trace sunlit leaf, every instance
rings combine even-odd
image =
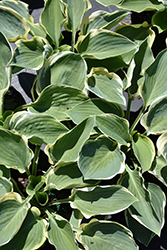
[[[96,186],[95,188],[90,191],[80,190],[74,190],[71,196],[71,206],[80,210],[83,215],[87,218],[90,218],[91,216],[101,214],[101,215],[108,214],[114,214],[119,212],[127,208],[128,207],[137,200],[127,189],[121,186],[117,185],[112,185],[114,186],[104,187]]]
[[[79,124],[67,133],[59,137],[55,143],[51,145],[47,145],[45,149],[46,154],[48,155],[51,162],[58,161],[63,161],[67,162],[72,161],[76,161],[79,155],[79,151],[80,151],[82,146],[84,143],[89,137],[92,130],[94,126],[94,119],[95,118],[91,117],[86,119]]]
[[[163,156],[167,162],[167,132],[166,132],[164,133],[158,138],[157,142],[157,146],[159,154],[163,155]]]
[[[29,207],[29,203],[25,201],[23,202],[19,194],[11,192],[1,196],[0,201],[0,218],[1,216],[0,225],[0,246],[1,246],[9,242],[18,231],[20,228],[27,214]]]
[[[8,179],[4,177],[0,177],[0,196],[4,195],[5,194],[13,191],[13,185]]]
[[[94,140],[88,140],[84,145],[82,148],[78,162],[79,167],[81,171],[83,174],[85,180],[90,179],[108,179],[112,178],[116,175],[123,172],[125,170],[124,157],[120,150],[119,150],[118,146],[116,142],[111,140],[106,137],[102,136],[101,136]]]
[[[80,227],[81,232],[77,234],[77,239],[82,243],[87,244],[85,245],[89,247],[89,250],[94,250],[94,249],[98,250],[103,249],[103,250],[114,249],[121,250],[123,249],[128,250],[130,249],[137,250],[138,248],[134,241],[132,237],[132,233],[125,227],[115,222],[103,221],[99,221],[95,219],[93,219],[87,224],[82,224]]]

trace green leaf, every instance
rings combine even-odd
[[[12,51],[9,43],[3,33],[0,32],[0,46],[1,50],[0,51],[0,116],[2,115],[3,111],[3,97],[4,95],[7,91],[10,85],[11,70],[10,69],[8,66],[8,64],[12,56]]]
[[[27,35],[29,30],[29,27],[25,19],[26,18],[24,18],[14,10],[13,10],[10,8],[2,6],[0,6],[0,29],[5,35],[10,42],[14,42],[20,38]]]
[[[29,111],[33,113],[43,113],[51,115],[59,120],[68,120],[69,118],[65,112],[76,106],[78,104],[88,99],[88,96],[80,90],[77,89],[72,87],[66,86],[57,86],[53,85],[45,88],[41,93],[39,97],[35,102],[30,105]]]
[[[42,66],[44,62],[44,50],[45,52],[44,46],[45,44],[43,39],[39,37],[33,37],[32,39],[28,40],[23,39],[16,41],[17,47],[15,50],[14,56],[12,61],[11,64],[13,66],[21,67],[25,68],[29,68],[37,70],[39,70]]]
[[[59,137],[55,143],[51,145],[47,145],[45,149],[46,154],[49,156],[50,162],[59,161],[69,162],[70,161],[76,161],[79,155],[79,152],[81,148],[84,143],[89,137],[92,130],[94,126],[94,119],[95,118],[91,117],[86,119],[79,124],[67,133]]]
[[[86,16],[82,22],[81,27],[81,31],[80,35],[86,35],[90,30],[95,29],[105,29],[109,30],[119,23],[120,22],[129,14],[127,11],[119,10],[112,13],[107,12],[102,10],[99,10],[92,13],[88,16]]]
[[[96,180],[105,179],[110,179],[114,177],[116,175],[123,172],[125,169],[124,157],[118,146],[116,142],[111,140],[104,136],[101,136],[94,140],[88,140],[83,146],[81,150],[80,155],[78,162],[79,168],[81,171],[83,175],[85,180],[90,179]]]
[[[142,169],[142,173],[149,170],[151,166],[155,156],[155,148],[153,142],[147,137],[138,133],[133,137],[132,144],[132,148],[136,157],[140,164]]]
[[[144,82],[141,87],[141,94],[143,98],[145,105],[145,107],[149,106],[154,101],[158,98],[165,96],[167,94],[166,81],[166,71],[165,67],[167,62],[167,56],[166,58],[167,53],[167,49],[159,53],[154,62],[149,66],[145,72],[145,78]]]
[[[80,210],[81,212],[85,217],[85,218],[89,218],[94,215],[99,215],[114,214],[119,212],[127,208],[128,207],[137,200],[127,189],[121,186],[115,185],[114,185],[107,187],[103,187],[97,186],[91,190],[89,191],[82,190],[78,190],[74,189],[72,194],[70,198],[71,201],[70,201],[72,208],[76,208]]]
[[[64,189],[78,188],[96,184],[98,182],[96,181],[90,181],[84,180],[83,176],[81,172],[78,167],[77,163],[75,162],[71,162],[65,163],[60,162],[51,170],[47,176],[46,183],[46,189],[55,189],[59,190]]]
[[[123,95],[123,84],[121,79],[117,74],[113,73],[109,73],[106,69],[102,68],[92,68],[91,72],[90,73],[87,78],[86,86],[88,89],[89,90],[98,96],[108,101],[109,101],[122,105],[126,105],[126,101]]]
[[[13,191],[13,185],[8,179],[4,177],[0,177],[0,196],[4,195],[5,194]]]
[[[37,249],[41,246],[42,246],[46,239],[45,233],[46,227],[46,221],[43,219],[41,219],[38,217],[40,212],[39,211],[36,207],[32,207],[28,212],[28,213],[20,229],[16,235],[10,240],[10,242],[2,246],[1,245],[1,250],[6,250],[13,249],[13,247],[18,250]]]
[[[126,144],[130,141],[129,126],[128,122],[126,119],[116,116],[118,115],[112,114],[103,114],[105,115],[100,115],[96,116],[96,124],[98,128],[99,128],[101,132],[115,140],[119,143],[122,144]]]
[[[161,2],[157,0],[151,1],[153,0],[126,0],[122,1],[118,0],[98,0],[96,1],[102,4],[107,6],[108,5],[115,5],[119,7],[120,8],[131,10],[138,12],[141,12],[145,10],[156,10],[164,8],[164,5],[160,3]]]
[[[90,31],[87,35],[80,38],[76,45],[76,48],[78,52],[79,53],[85,57],[89,57],[93,58],[102,59],[113,57],[125,54],[125,53],[129,53],[137,49],[137,45],[125,37],[114,32],[102,29],[98,30],[99,29],[95,29]]]
[[[68,18],[66,23],[65,24],[65,28],[69,31],[71,31],[75,33],[78,30],[85,12],[86,10],[87,4],[87,0],[67,0],[65,1],[67,4],[67,18]]]
[[[132,250],[137,250],[138,248],[133,239],[132,234],[127,228],[119,224],[114,222],[104,221],[99,221],[95,219],[93,219],[87,224],[83,224],[80,226],[80,230],[83,230],[79,233],[77,233],[77,238],[80,242],[85,244],[89,249],[90,250],[94,250],[94,249],[98,250],[103,249],[103,250],[114,249],[120,250],[124,249],[127,250],[131,249]]]
[[[29,207],[29,203],[25,201],[23,203],[19,194],[10,192],[0,197],[0,218],[1,216],[0,225],[0,246],[1,246],[9,242],[18,231],[20,228],[27,214]]]
[[[10,169],[6,168],[5,166],[0,164],[0,177],[4,177],[8,179],[10,178]]]
[[[37,201],[41,206],[45,206],[48,202],[49,198],[47,194],[48,193],[36,191],[35,193],[35,197]]]
[[[67,248],[68,245],[68,249],[77,250],[78,250],[77,244],[76,244],[71,226],[69,222],[59,215],[54,213],[54,215],[52,212],[52,214],[47,211],[47,214],[49,218],[49,227],[47,232],[48,236],[48,239],[51,244],[55,246],[57,250],[63,250]]]
[[[39,176],[41,175],[35,176],[31,175],[30,177],[29,175],[29,183],[26,189],[26,191],[29,195],[33,195],[42,187],[45,182],[45,177],[43,176]]]
[[[68,132],[68,129],[62,124],[52,116],[45,114],[37,114],[24,111],[20,111],[22,112],[15,113],[12,117],[9,123],[9,128],[10,130],[14,130],[21,134],[25,136],[32,142],[38,144],[38,143],[43,144],[51,144],[55,142],[59,135]]]
[[[45,5],[41,15],[40,20],[41,23],[45,28],[49,35],[53,40],[56,46],[56,48],[58,48],[61,40],[62,39],[61,30],[66,18],[65,13],[65,7],[64,3],[60,0],[47,0],[45,3]]]
[[[33,153],[29,148],[27,145],[27,141],[21,135],[17,134],[15,134],[7,130],[1,129],[0,130],[0,148],[1,148],[0,152],[1,164],[2,164],[9,168],[13,168],[18,170],[18,171],[22,173],[26,171],[26,169],[30,166],[32,157],[33,157]]]
[[[167,128],[166,126],[167,112],[167,97],[162,97],[164,98],[161,98],[152,103],[152,104],[149,108],[148,112],[144,114],[144,115],[142,118],[141,123],[145,128],[147,130],[147,134],[157,134],[165,132]]]
[[[138,167],[137,167],[132,171],[127,165],[127,171],[121,178],[119,182],[119,184],[120,184],[126,187],[138,200],[128,208],[130,215],[141,224],[145,227],[149,229],[151,231],[160,236],[160,233],[164,223],[163,214],[159,215],[159,211],[157,211],[157,207],[154,206],[153,199],[154,199],[150,193],[146,188],[144,184],[143,178]],[[159,187],[159,191],[160,198],[159,202],[162,210],[164,209],[164,195],[162,195],[162,191]]]
[[[155,236],[155,233],[154,233],[145,227],[132,217],[129,212],[128,209],[125,212],[125,216],[126,222],[128,226],[128,228],[132,231],[135,238],[139,241],[146,246],[148,246],[148,245],[153,237]]]
[[[160,33],[161,32],[162,32],[167,29],[166,19],[167,15],[167,9],[163,9],[165,10],[161,10],[154,14],[152,18],[152,23],[153,25],[158,27]]]
[[[86,78],[87,68],[86,63],[82,57],[78,54],[73,53],[69,51],[63,51],[65,52],[56,53],[46,60],[45,64],[41,69],[39,73],[38,80],[36,84],[36,88],[38,93],[42,93],[40,92],[47,86],[51,84],[53,84],[57,86],[60,85],[66,85],[77,88],[83,90],[84,88]]]
[[[167,162],[167,132],[163,133],[158,139],[157,142],[157,146],[159,154],[161,154],[165,159]]]
[[[77,124],[79,123],[86,118],[93,115],[98,115],[106,113],[112,113],[122,117],[124,116],[124,112],[120,105],[114,103],[108,102],[106,100],[99,98],[94,98],[90,100],[87,100],[77,105],[65,113]]]
[[[162,155],[158,156],[160,157],[156,157],[154,164],[153,163],[152,167],[149,172],[151,173],[166,186],[167,186],[167,165],[166,161]]]

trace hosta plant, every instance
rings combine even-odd
[[[0,249],[7,249],[27,250],[42,248],[47,241],[58,250],[75,249],[95,250],[102,249],[114,249],[121,250],[138,249],[136,242],[141,242],[147,246],[155,235],[160,236],[164,223],[164,210],[167,198],[161,188],[167,187],[167,174],[166,170],[167,154],[167,127],[166,123],[167,111],[167,95],[166,80],[167,50],[162,51],[155,59],[151,49],[155,36],[152,26],[157,25],[161,32],[166,29],[166,25],[161,25],[160,19],[166,13],[165,0],[150,5],[150,1],[142,1],[144,6],[136,10],[131,1],[115,1],[109,0],[97,1],[105,5],[113,4],[136,11],[152,9],[157,10],[150,25],[146,22],[136,25],[119,23],[130,13],[121,9],[112,13],[100,10],[88,16],[84,15],[91,6],[89,0],[45,0],[39,23],[34,23],[33,18],[29,14],[27,5],[20,1],[2,0],[0,6],[0,165]],[[5,97],[11,83],[11,75],[25,68],[36,70],[37,74],[31,92],[33,101],[12,110],[6,110],[5,103]],[[130,111],[132,101],[139,96],[143,101],[143,107],[134,122]],[[70,44],[63,41],[62,25],[71,35]],[[123,225],[113,220],[114,216],[124,213],[126,224]],[[42,146],[48,162],[39,165]],[[147,175],[154,180],[151,176],[157,178],[157,183],[144,179]],[[10,43],[15,43],[16,47],[13,52]],[[125,91],[128,97],[126,102],[124,95]],[[123,108],[127,101],[126,113]],[[156,137],[156,142],[151,140]]]

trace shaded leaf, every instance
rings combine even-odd
[[[25,136],[32,142],[38,144],[51,144],[55,142],[59,135],[60,135],[67,132],[68,130],[67,128],[52,116],[45,114],[37,114],[24,111],[20,111],[22,112],[15,113],[12,117],[9,124],[9,129],[11,130],[15,130],[19,133]]]
[[[67,189],[83,187],[96,184],[98,182],[96,181],[90,181],[84,180],[83,176],[81,172],[78,167],[77,163],[76,162],[72,162],[64,163],[61,162],[57,164],[54,169],[51,170],[47,176],[46,183],[46,189],[55,189],[59,190],[63,189]]]
[[[63,250],[67,248],[67,245],[69,249],[78,250],[77,244],[76,244],[72,230],[70,223],[62,217],[60,215],[53,213],[52,214],[47,211],[47,214],[49,218],[49,227],[47,232],[48,236],[48,239],[51,244],[55,246],[57,250]]]
[[[13,191],[13,185],[8,179],[4,177],[0,177],[0,196],[4,195],[5,194]]]
[[[79,124],[67,133],[59,137],[55,143],[51,145],[47,145],[45,149],[46,154],[49,156],[50,162],[59,161],[63,161],[67,162],[72,161],[76,161],[79,155],[79,151],[80,151],[82,146],[84,143],[89,137],[92,130],[94,126],[94,119],[95,118],[91,117],[86,119]]]
[[[119,143],[122,144],[127,144],[131,138],[129,132],[129,125],[127,120],[118,116],[114,114],[103,114],[105,115],[100,115],[96,116],[96,124],[98,128],[99,128],[101,132],[115,140]]]
[[[76,48],[78,52],[79,53],[85,57],[91,57],[99,59],[103,59],[117,56],[122,55],[128,52],[129,53],[137,49],[137,45],[125,37],[116,33],[107,30],[101,29],[100,30],[94,29],[89,32],[86,36],[81,37],[78,41],[76,45]]]
[[[158,139],[157,142],[157,146],[159,154],[161,154],[165,159],[167,162],[167,132],[163,133]]]
[[[30,166],[31,160],[33,156],[33,153],[27,145],[27,141],[21,135],[17,134],[15,134],[7,130],[1,129],[0,130],[0,148],[1,148],[0,152],[1,164],[2,164],[9,168],[13,168],[18,170],[18,171],[22,173],[26,171],[26,169]]]
[[[46,239],[45,233],[46,227],[46,221],[43,219],[41,219],[38,217],[39,211],[36,207],[32,207],[28,212],[28,213],[21,227],[16,235],[15,235],[10,242],[5,245],[1,246],[1,249],[4,250],[13,249],[13,247],[18,250],[37,249],[41,246],[42,246]]]
[[[142,173],[149,170],[151,166],[155,156],[155,148],[153,142],[147,137],[138,133],[133,137],[132,144],[132,148],[136,157],[140,164],[142,169]]]
[[[39,73],[38,78],[36,85],[37,92],[40,93],[47,86],[51,84],[57,85],[66,85],[80,89],[84,89],[85,82],[86,78],[87,68],[86,63],[82,57],[78,54],[73,53],[69,51],[62,51],[64,52],[60,52],[53,55],[45,61],[45,64],[41,69]]]
[[[80,103],[88,99],[88,96],[82,92],[82,91],[72,87],[64,86],[57,86],[53,85],[45,88],[41,93],[39,97],[35,102],[31,104],[29,110],[33,113],[43,113],[51,115],[59,120],[68,120],[69,118],[65,112]]]
[[[90,250],[94,250],[94,249],[98,250],[103,249],[103,250],[114,249],[121,250],[123,249],[128,250],[130,249],[137,250],[138,248],[134,241],[132,237],[132,233],[125,227],[119,224],[114,222],[104,221],[99,221],[95,219],[93,219],[87,224],[82,224],[80,227],[81,232],[77,234],[77,239],[82,243],[86,244],[86,245],[89,249]]]
[[[27,214],[29,207],[29,203],[25,201],[23,203],[19,194],[11,192],[1,196],[0,201],[0,218],[1,216],[0,225],[0,246],[1,246],[9,242],[18,231],[20,228]]]
[[[124,112],[120,105],[114,103],[108,102],[105,100],[101,98],[94,98],[85,101],[77,105],[65,113],[77,124],[86,118],[93,115],[98,115],[106,113],[112,113],[122,117],[124,116]]]
[[[88,89],[89,90],[101,98],[102,98],[108,101],[120,104],[121,105],[126,105],[126,103],[125,99],[123,95],[123,85],[122,81],[120,77],[114,73],[109,73],[106,69],[102,68],[92,68],[91,72],[90,73],[87,78],[86,86]]]
[[[71,198],[71,204],[72,208],[76,208],[79,209],[84,216],[86,218],[90,218],[91,216],[101,214],[99,215],[110,214],[114,214],[119,212],[127,208],[128,207],[137,200],[127,189],[121,186],[115,185],[107,187],[103,187],[97,186],[93,189],[91,191],[79,190],[74,189],[72,194],[70,198]]]
[[[85,180],[90,179],[98,179],[96,180],[104,179],[108,179],[112,178],[116,175],[123,172],[125,169],[124,157],[121,151],[120,151],[116,142],[111,140],[106,137],[102,136],[101,136],[94,140],[88,140],[83,146],[81,150],[80,155],[78,162],[79,168],[81,171],[83,175]]]

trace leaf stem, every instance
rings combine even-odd
[[[23,197],[24,197],[23,193],[21,191],[18,186],[16,181],[12,178],[11,179],[11,180],[13,184],[16,191]]]
[[[19,111],[21,111],[27,109],[29,107],[31,107],[31,104],[24,104],[26,105],[22,105],[15,109],[14,112],[15,113]]]
[[[69,198],[65,199],[59,200],[54,201],[47,204],[49,206],[61,204],[65,203],[69,203],[71,200],[70,196]]]
[[[76,34],[73,30],[72,32],[72,46],[71,44],[72,48],[72,52],[76,51],[75,50],[74,48],[75,42],[75,38]]]
[[[32,175],[36,176],[37,170],[38,158],[39,160],[40,146],[38,145],[36,145],[34,156],[33,160],[32,171]]]
[[[134,122],[131,127],[129,132],[132,133],[138,123],[145,111],[145,106],[143,106],[139,114]]]
[[[126,114],[125,118],[129,121],[130,117],[130,111],[131,105],[133,98],[128,97],[128,102],[127,107]]]

